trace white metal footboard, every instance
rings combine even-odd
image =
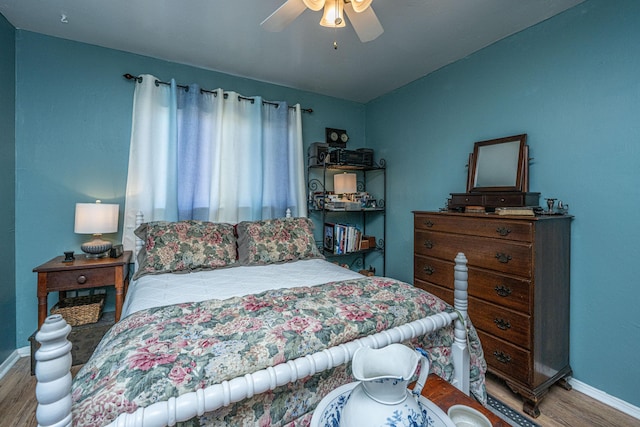
[[[455,260],[454,284],[455,288],[454,304],[456,311],[452,313],[440,313],[385,331],[271,367],[205,388],[141,408],[130,414],[121,414],[109,427],[156,427],[173,426],[176,422],[184,421],[278,387],[332,368],[350,361],[357,348],[364,346],[379,348],[430,333],[455,322],[455,338],[452,351],[454,370],[454,385],[469,395],[470,358],[467,343],[467,260],[463,253],[459,253]],[[69,372],[71,364],[71,345],[66,339],[71,329],[60,315],[48,316],[36,338],[42,345],[36,353],[36,376],[38,381],[36,395],[38,400],[37,417],[40,426],[47,427],[71,426],[71,376]]]

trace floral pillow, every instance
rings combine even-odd
[[[218,223],[190,220],[175,222],[152,222],[143,224],[135,230],[135,234],[144,241],[144,246],[138,257],[139,265],[133,279],[148,274],[200,271],[230,266],[237,262],[237,254],[236,239],[233,225],[224,223]]]
[[[307,218],[280,218],[253,222],[242,222],[237,225],[239,263],[247,265],[260,265],[313,258],[323,258],[316,245],[313,233],[313,222]]]

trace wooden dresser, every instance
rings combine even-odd
[[[547,216],[527,217],[439,212],[414,212],[414,284],[453,304],[453,260],[458,252],[464,252],[468,260],[469,304],[468,314],[479,335],[489,370],[506,381],[510,388],[521,395],[524,400],[523,411],[536,418],[540,413],[538,405],[551,386],[557,382],[565,388],[571,388],[565,378],[571,374],[569,359],[570,234],[571,216]]]

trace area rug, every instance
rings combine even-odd
[[[514,427],[541,427],[540,425],[519,413],[496,398],[490,395],[487,395],[487,401],[488,409],[507,422]]]

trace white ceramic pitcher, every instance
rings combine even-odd
[[[383,426],[427,426],[426,413],[417,401],[426,381],[430,367],[429,360],[420,352],[401,344],[392,344],[380,349],[374,349],[363,347],[356,350],[352,363],[353,376],[360,382],[352,391],[342,411],[340,422],[340,427]],[[419,365],[421,365],[420,375],[412,392],[407,389],[408,383],[415,373]]]

